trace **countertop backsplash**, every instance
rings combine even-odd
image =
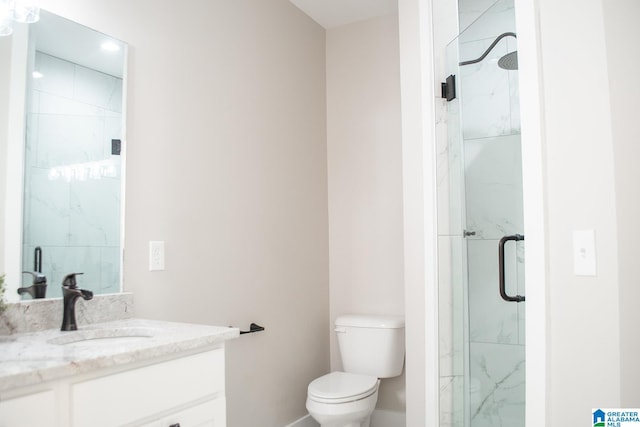
[[[63,302],[61,298],[37,300],[25,300],[20,302],[7,304],[7,309],[0,317],[0,336],[40,331],[59,328],[62,324],[63,310]],[[118,294],[97,295],[91,300],[78,300],[76,306],[76,317],[79,325],[83,325],[118,320],[124,320],[133,318],[134,314],[133,293],[120,293]]]

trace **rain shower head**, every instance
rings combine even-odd
[[[517,51],[513,51],[501,57],[498,61],[498,66],[503,69],[508,70],[518,70],[518,56]]]
[[[461,66],[473,64],[480,62],[488,55],[502,38],[510,36],[511,37],[517,38],[516,34],[512,32],[506,32],[498,36],[485,51],[481,56],[475,59],[461,62],[458,64]],[[498,62],[499,67],[506,70],[518,70],[517,51],[513,51],[501,57]]]

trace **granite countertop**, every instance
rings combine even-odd
[[[54,329],[35,332],[0,336],[0,392],[13,388],[26,386],[105,368],[115,367],[174,354],[212,347],[225,341],[239,336],[239,330],[235,328],[138,319],[134,318],[80,326],[78,331],[64,332]],[[92,340],[82,342],[83,338]]]

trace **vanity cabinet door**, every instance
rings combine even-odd
[[[53,390],[49,390],[11,399],[0,401],[0,427],[33,426],[46,426],[57,427],[58,425],[55,404],[55,398]]]
[[[72,427],[109,427],[127,425],[143,425],[142,420],[157,419],[163,420],[168,412],[173,408],[187,407],[194,402],[224,397],[224,350],[222,348],[185,357],[77,383],[71,385]],[[176,423],[171,421],[167,426]],[[152,423],[148,425],[159,425]]]

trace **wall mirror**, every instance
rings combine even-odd
[[[5,217],[5,246],[6,300],[13,301],[37,297],[26,289],[33,283],[33,276],[23,272],[35,272],[45,276],[48,284],[45,297],[61,297],[61,282],[67,273],[82,272],[78,279],[79,286],[99,294],[121,292],[122,278],[124,161],[125,103],[124,83],[127,47],[124,42],[43,10],[38,22],[15,29],[11,42],[10,92],[7,125],[7,187]]]

